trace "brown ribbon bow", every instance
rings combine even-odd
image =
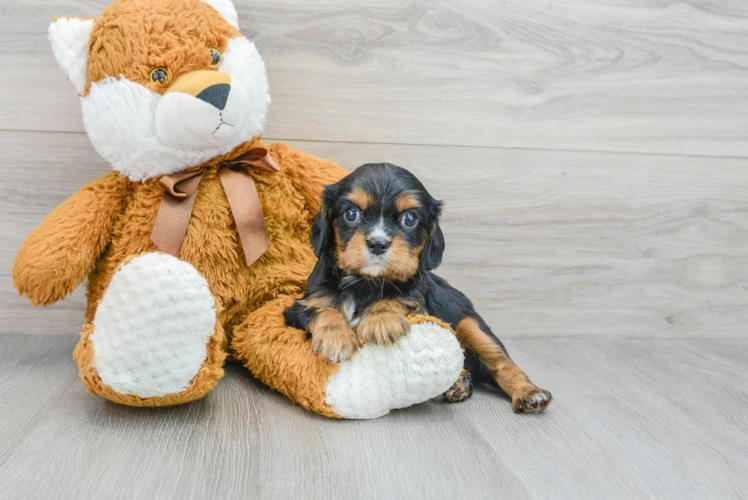
[[[247,171],[245,167],[258,167],[273,172],[279,172],[279,168],[264,148],[254,148],[236,158],[218,163],[218,173],[232,212],[248,266],[260,258],[270,245],[261,205],[254,181]],[[194,171],[165,175],[158,182],[165,190],[151,235],[151,240],[159,250],[175,256],[179,253],[191,216],[197,193],[197,189],[205,174],[208,167],[204,167]]]

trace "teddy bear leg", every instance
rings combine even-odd
[[[223,374],[225,333],[218,319],[215,300],[209,289],[207,281],[191,265],[172,256],[160,253],[147,253],[126,260],[114,275],[96,311],[92,324],[85,325],[75,355],[83,382],[90,392],[118,403],[134,406],[165,406],[183,403],[200,398],[211,391]]]
[[[241,360],[259,380],[305,407],[319,414],[333,418],[369,419],[383,416],[393,409],[402,408],[428,400],[447,391],[460,376],[464,360],[463,352],[452,330],[434,318],[419,315],[411,318],[412,327],[409,333],[390,346],[365,345],[348,360],[333,365],[313,353],[306,332],[286,326],[282,312],[294,302],[292,297],[284,296],[268,303],[251,314],[235,331],[231,346],[234,356]]]

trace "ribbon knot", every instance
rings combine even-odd
[[[261,205],[254,181],[246,167],[257,167],[273,172],[279,172],[279,168],[264,148],[254,148],[235,158],[218,163],[218,175],[230,206],[244,252],[248,267],[263,255],[270,245],[269,237],[265,224]],[[199,185],[209,167],[203,167],[194,171],[165,175],[159,180],[159,184],[165,189],[151,235],[151,240],[159,250],[177,257],[181,248],[191,216]]]

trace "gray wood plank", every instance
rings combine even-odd
[[[0,340],[0,412],[0,464],[4,463],[24,439],[26,435],[45,415],[51,408],[59,404],[59,399],[64,391],[78,381],[78,369],[71,363],[70,354],[77,340],[77,336],[61,335],[52,336],[46,335],[20,335],[1,335]]]
[[[511,339],[506,345],[536,383],[553,391],[555,401],[543,415],[514,416],[507,401],[491,389],[479,388],[468,402],[452,405],[436,400],[372,421],[333,421],[311,414],[251,379],[242,367],[232,363],[216,390],[201,401],[175,408],[141,409],[118,406],[87,394],[80,383],[50,388],[45,380],[30,380],[27,373],[51,364],[58,373],[71,371],[71,337],[2,335],[0,352],[10,350],[29,362],[26,373],[0,363],[0,401],[18,391],[48,391],[58,396],[0,465],[1,498],[235,498],[469,498],[741,498],[745,491],[748,454],[746,395],[748,346],[744,341],[588,339],[581,340]],[[15,425],[14,406],[1,405],[0,426]],[[35,355],[40,338],[51,343],[44,356]]]
[[[743,411],[732,411],[745,406],[746,394],[742,389],[748,376],[748,347],[745,343],[677,341],[660,341],[597,340],[537,341],[530,344],[516,339],[515,360],[529,372],[544,375],[535,382],[550,386],[557,406],[545,413],[542,427],[529,427],[525,420],[504,418],[490,410],[490,402],[482,399],[478,408],[463,407],[464,414],[508,461],[512,469],[537,498],[742,498],[748,486],[745,473],[748,469],[748,441],[745,431],[748,420]],[[521,435],[531,434],[535,446],[531,449],[505,445]],[[731,350],[739,363],[728,361],[722,353]]]
[[[82,286],[64,301],[45,308],[33,308],[26,299],[18,296],[12,285],[11,271],[17,249],[31,230],[39,224],[48,213],[87,182],[110,171],[110,167],[93,149],[85,134],[79,133],[46,133],[0,132],[0,175],[5,176],[0,186],[0,333],[49,333],[76,334],[80,332],[85,310],[85,291]]]
[[[570,337],[747,338],[748,330],[748,209],[748,160],[738,159],[476,148],[307,142],[293,141],[292,145],[352,169],[364,162],[390,161],[412,169],[436,197],[446,200],[443,223],[448,248],[439,274],[470,296],[489,323],[504,337]],[[55,206],[90,179],[107,171],[83,134],[0,132],[0,149],[6,159],[0,166],[4,181],[0,186],[0,331],[32,333],[78,333],[83,316],[83,294],[79,291],[71,300],[42,311],[31,309],[24,298],[16,297],[9,278],[14,256],[25,235]],[[40,143],[46,144],[34,158],[24,154]]]
[[[643,2],[616,0],[602,3],[592,0],[516,2],[461,1],[305,2],[236,0],[242,26],[256,42],[267,63],[273,98],[267,136],[312,140],[343,141],[671,153],[723,156],[748,156],[748,30],[748,9],[745,3],[726,0],[702,2]],[[46,27],[52,17],[64,15],[98,16],[108,1],[22,1],[3,4],[0,20],[0,65],[4,68],[0,107],[0,130],[82,131],[82,123],[76,95],[56,66],[46,40]]]

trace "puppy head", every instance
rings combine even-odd
[[[404,281],[421,271],[433,270],[440,264],[445,244],[438,221],[442,203],[433,198],[413,174],[402,168],[386,163],[364,165],[336,184],[327,187],[323,194],[323,204],[314,222],[312,230],[312,241],[316,254],[320,259],[330,255],[335,258],[339,267],[348,273],[399,281]]]

